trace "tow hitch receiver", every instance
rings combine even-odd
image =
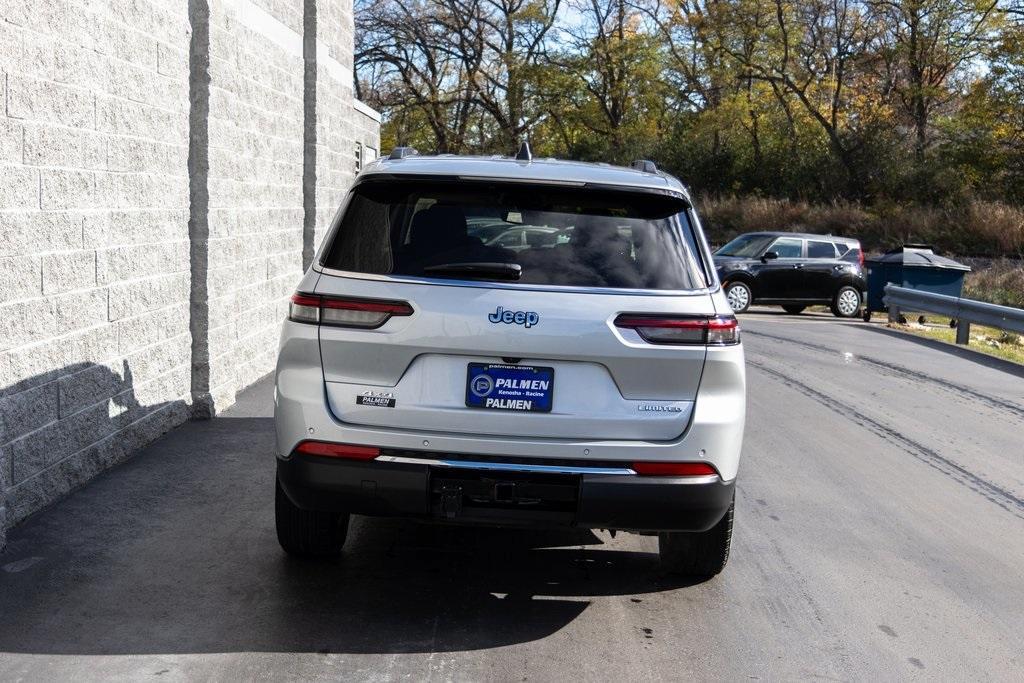
[[[492,498],[494,502],[503,503],[514,503],[517,501],[516,482],[499,481],[494,483],[492,494]]]
[[[492,472],[453,468],[431,469],[430,481],[431,508],[435,517],[447,520],[459,519],[467,522],[487,518],[502,510],[502,518],[509,521],[508,516],[519,512],[530,518],[543,516],[572,522],[578,505],[579,475],[502,472],[497,479]]]

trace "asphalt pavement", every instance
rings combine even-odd
[[[827,315],[786,316],[766,310],[741,317],[748,360],[748,424],[739,480],[733,553],[724,574],[697,585],[664,577],[658,569],[655,538],[603,532],[541,532],[426,526],[398,520],[355,519],[343,560],[325,563],[292,561],[278,549],[273,530],[272,384],[269,377],[245,392],[236,406],[216,420],[187,424],[13,531],[0,562],[0,680],[245,679],[447,680],[828,679],[858,680],[920,678],[1020,680],[1024,677],[1024,373],[1005,363]]]

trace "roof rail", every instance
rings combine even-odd
[[[420,153],[413,147],[400,146],[394,148],[391,152],[388,158],[390,160],[400,160],[411,156],[415,156]]]
[[[528,141],[523,140],[519,149],[515,157],[516,161],[525,161],[529,162],[532,161],[532,153]]]
[[[636,160],[632,162],[631,167],[636,170],[647,173],[657,173],[658,169],[655,163],[649,160]]]

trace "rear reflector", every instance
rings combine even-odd
[[[631,467],[638,475],[653,476],[674,476],[691,477],[714,475],[718,475],[717,470],[709,464],[702,462],[634,462]]]
[[[409,303],[398,301],[334,297],[297,293],[292,296],[289,311],[289,319],[295,322],[372,329],[378,328],[393,316],[412,316],[413,310]]]
[[[633,329],[647,342],[655,344],[698,345],[727,345],[738,344],[740,339],[738,321],[733,317],[700,318],[672,316],[622,314],[614,321],[618,328]]]
[[[295,448],[295,452],[310,455],[358,460],[372,460],[380,455],[380,448],[372,447],[316,441],[303,441]]]

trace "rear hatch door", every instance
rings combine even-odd
[[[331,300],[404,302],[411,308],[410,315],[393,315],[373,329],[323,324],[319,332],[327,398],[334,416],[348,424],[394,429],[525,438],[668,440],[685,431],[699,385],[706,352],[704,345],[660,345],[648,343],[636,330],[614,324],[621,314],[710,318],[716,313],[695,260],[693,234],[681,199],[551,188],[461,183],[457,185],[411,181],[386,188],[356,188],[324,258],[315,293]],[[518,251],[501,248],[498,225],[509,232],[536,226],[546,238]],[[488,225],[487,241],[473,234],[472,225]]]

